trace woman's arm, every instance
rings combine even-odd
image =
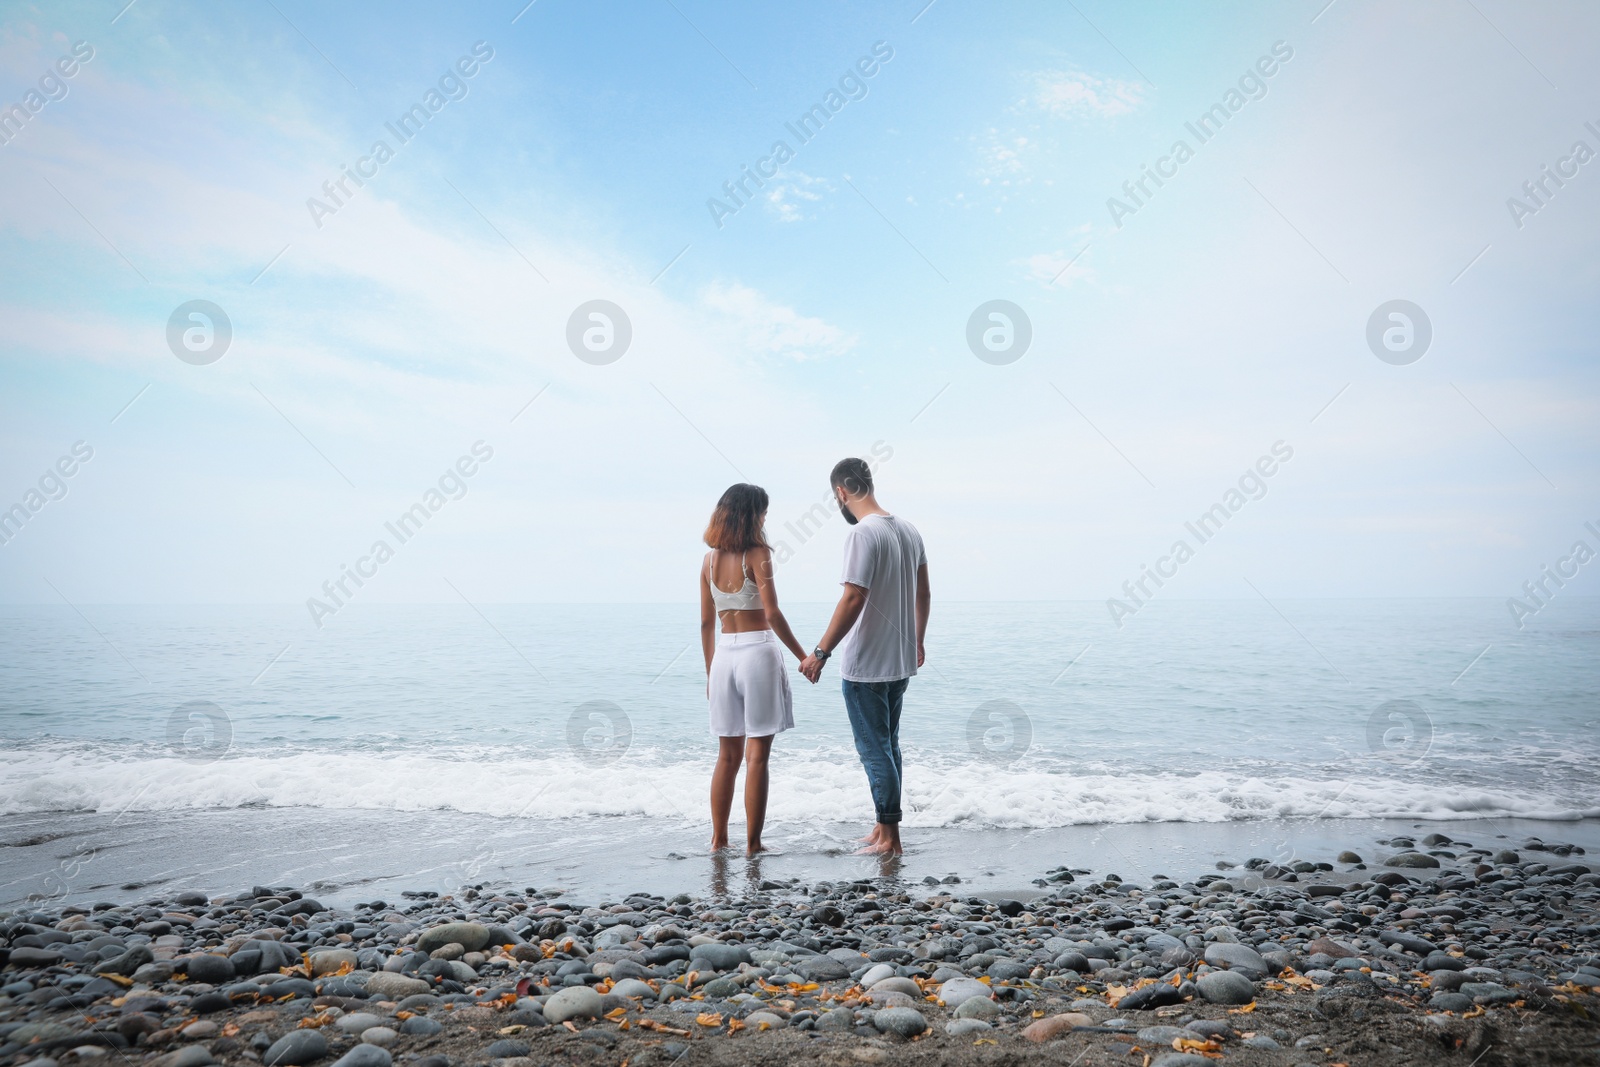
[[[768,624],[782,643],[800,660],[804,660],[807,654],[793,633],[779,607],[775,588],[774,571],[770,548],[754,548],[747,554],[753,565],[751,569],[754,575]]]
[[[715,629],[717,617],[708,583],[710,554],[708,552],[700,573],[700,596],[701,612],[700,633],[707,675],[709,675],[715,647]]]

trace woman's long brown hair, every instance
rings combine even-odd
[[[722,551],[741,552],[754,547],[769,547],[760,522],[769,507],[768,494],[760,487],[745,483],[738,483],[729,487],[719,499],[704,535],[704,541],[708,546]]]

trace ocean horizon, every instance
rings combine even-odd
[[[935,604],[927,665],[910,684],[903,725],[907,827],[1028,830],[1149,822],[1198,823],[1288,819],[1579,820],[1600,816],[1594,691],[1600,687],[1600,598],[1559,599],[1517,631],[1497,600],[1154,601],[1118,631],[1098,603]],[[695,611],[690,605],[358,605],[318,632],[292,606],[92,607],[88,619],[62,607],[2,607],[0,816],[283,808],[451,813],[528,820],[604,818],[679,821],[703,818],[711,757]],[[775,742],[769,819],[775,831],[803,837],[812,826],[866,822],[871,810],[834,675],[813,687],[793,674],[796,727]],[[802,634],[820,629],[827,605],[790,604],[790,620]]]

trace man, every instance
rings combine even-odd
[[[843,693],[858,754],[866,771],[876,811],[876,825],[861,853],[900,855],[902,764],[898,732],[903,698],[909,679],[925,661],[924,641],[930,606],[928,571],[922,538],[911,524],[889,513],[876,502],[871,471],[865,460],[850,458],[836,464],[829,479],[843,516],[850,525],[844,550],[843,592],[824,636],[799,670],[815,684],[827,660],[839,649]]]

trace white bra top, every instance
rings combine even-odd
[[[716,553],[714,549],[710,554],[707,570],[710,591],[716,611],[720,612],[730,610],[759,610],[763,607],[756,584],[749,575],[743,555],[741,557],[741,571],[744,577],[743,585],[738,591],[731,593],[725,592],[717,587],[714,580],[716,559]]]

